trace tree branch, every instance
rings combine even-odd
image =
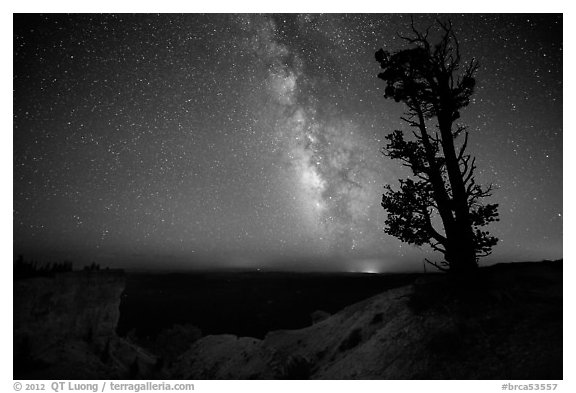
[[[463,178],[464,176],[463,184],[466,185],[472,178],[472,183],[473,181],[473,175],[476,168],[475,163],[476,158],[474,157],[469,167],[470,168],[466,168],[468,172],[466,175],[466,171],[462,173]]]
[[[440,244],[445,245],[447,240],[447,239],[438,232],[436,230],[433,226],[431,220],[430,214],[428,211],[428,207],[423,207],[422,213],[426,221],[426,225],[427,229],[433,238]]]
[[[466,131],[465,134],[465,138],[463,143],[460,149],[458,156],[458,161],[462,160],[464,152],[465,152],[467,146],[469,135],[468,131]]]
[[[426,258],[425,257],[425,261],[438,269],[442,271],[447,272],[450,270],[448,269],[450,268],[441,266],[437,263],[433,262]],[[449,266],[449,264],[444,261],[441,263],[445,266]]]

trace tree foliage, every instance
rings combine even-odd
[[[417,245],[429,244],[432,248],[444,254],[444,260],[439,263],[428,261],[440,269],[461,272],[469,272],[475,268],[480,257],[490,254],[498,240],[482,227],[498,219],[497,204],[483,204],[482,200],[492,194],[493,185],[483,187],[475,182],[476,159],[467,152],[469,129],[456,121],[460,120],[460,113],[470,102],[476,83],[475,75],[478,69],[478,62],[473,59],[466,63],[462,62],[459,45],[451,24],[437,21],[441,36],[439,42],[433,45],[428,38],[430,28],[424,32],[418,31],[412,23],[412,36],[402,37],[410,47],[393,53],[380,49],[375,56],[382,69],[378,77],[386,82],[384,97],[405,105],[406,111],[401,118],[411,131],[410,141],[405,136],[405,131],[395,130],[386,137],[387,143],[383,150],[383,154],[402,163],[412,170],[412,178],[401,179],[399,190],[394,190],[390,185],[386,185],[381,204],[387,212],[385,232],[405,242]],[[442,223],[441,228],[437,228],[438,221]]]

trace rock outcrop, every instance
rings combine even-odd
[[[271,332],[263,340],[229,335],[208,336],[198,341],[183,355],[172,369],[172,378],[206,379],[562,379],[562,267],[561,262],[545,264],[520,264],[483,269],[480,279],[471,283],[453,283],[445,277],[425,278],[409,286],[391,290],[346,308],[332,316],[304,329]]]
[[[125,285],[124,272],[116,270],[99,270],[62,273],[56,274],[52,277],[38,277],[14,281],[14,377],[22,379],[44,378],[49,379],[86,379],[138,377],[153,367],[154,359],[142,350],[118,337],[115,332],[119,317],[119,305]]]

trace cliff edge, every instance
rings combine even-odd
[[[14,281],[14,378],[23,379],[86,379],[138,377],[154,365],[154,359],[142,350],[118,337],[115,332],[119,317],[119,306],[125,285],[124,271],[119,270],[97,270],[60,273],[55,274],[51,277],[37,277],[18,280]]]

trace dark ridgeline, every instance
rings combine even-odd
[[[498,219],[497,204],[482,204],[481,199],[492,195],[493,185],[483,187],[475,182],[475,158],[466,152],[469,134],[467,127],[456,122],[460,117],[460,111],[468,105],[475,86],[475,74],[478,69],[478,63],[474,58],[466,64],[461,61],[459,45],[450,22],[437,21],[443,35],[437,44],[432,44],[428,38],[429,28],[423,33],[417,30],[412,22],[413,37],[402,37],[412,47],[392,53],[380,49],[375,55],[383,71],[377,76],[386,82],[385,97],[405,104],[408,109],[402,119],[411,129],[414,140],[406,140],[402,131],[396,130],[387,136],[388,143],[383,149],[383,154],[391,158],[400,160],[411,169],[414,177],[400,180],[400,189],[396,191],[386,184],[381,204],[388,213],[385,232],[406,242],[417,245],[429,244],[434,250],[442,252],[445,260],[439,263],[427,261],[439,269],[457,273],[469,273],[477,268],[479,258],[490,254],[498,239],[480,228]],[[440,216],[444,231],[434,228],[435,216]],[[462,140],[460,146],[456,148],[456,141]]]

